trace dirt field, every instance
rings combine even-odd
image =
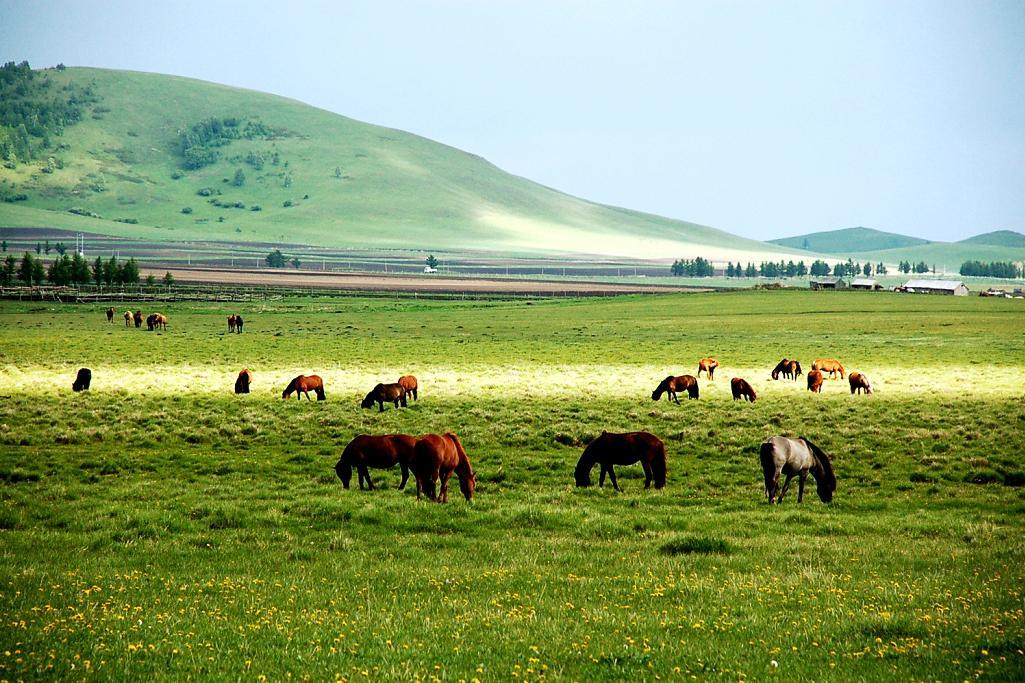
[[[439,293],[462,293],[533,294],[551,296],[595,296],[637,293],[653,293],[710,291],[706,289],[651,285],[616,284],[596,282],[485,278],[463,278],[432,275],[404,276],[261,269],[247,269],[223,270],[204,268],[171,268],[170,272],[177,282],[248,286],[304,287],[372,291],[389,291]],[[142,277],[151,273],[159,279],[168,270],[149,271],[143,268]]]

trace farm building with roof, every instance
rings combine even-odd
[[[968,288],[962,281],[944,280],[932,280],[919,279],[915,280],[910,280],[904,284],[900,290],[911,293],[917,293],[940,294],[962,296],[967,296],[969,292]]]
[[[814,278],[809,281],[809,286],[812,290],[835,289],[843,289],[847,288],[848,284],[843,278]]]
[[[873,278],[867,277],[857,277],[852,280],[850,287],[853,289],[857,289],[877,291],[883,289],[883,287],[878,281]]]

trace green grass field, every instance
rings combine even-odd
[[[1019,301],[848,293],[738,292],[580,301],[478,302],[309,298],[245,307],[245,335],[227,335],[223,304],[194,304],[169,307],[170,329],[156,334],[106,323],[101,307],[0,302],[0,679],[463,680],[1011,680],[1025,677],[1025,391],[1025,321]],[[457,431],[478,473],[478,493],[469,505],[455,492],[446,506],[416,501],[413,489],[397,492],[398,471],[373,472],[379,491],[343,490],[332,469],[343,446],[357,433],[423,432]],[[807,436],[832,454],[839,485],[832,505],[819,503],[812,486],[803,504],[766,505],[758,459],[760,441],[776,433]],[[602,431],[651,430],[670,451],[666,490],[645,491],[638,466],[617,469],[624,492],[573,487],[572,469],[585,443]],[[769,380],[769,371],[783,355],[803,362],[830,355],[872,378],[875,394],[851,397],[846,382],[830,381],[818,396],[796,383]],[[666,374],[694,373],[698,357],[716,355],[722,366],[695,401],[653,403],[649,393]],[[422,397],[405,410],[360,411],[359,399],[374,383],[408,373],[420,377]],[[325,377],[327,402],[281,401],[279,392],[292,376],[312,371]],[[733,403],[727,383],[745,376],[760,394],[755,404]],[[233,378],[244,365],[256,375],[252,395],[232,395]],[[93,368],[92,390],[74,395],[69,387],[79,366]]]

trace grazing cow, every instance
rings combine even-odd
[[[848,376],[851,392],[851,394],[860,393],[863,389],[865,394],[871,394],[872,390],[867,376],[859,372],[853,372]]]
[[[91,370],[87,368],[79,368],[76,379],[73,384],[73,391],[78,392],[89,389],[92,375]]]
[[[731,388],[734,401],[744,399],[753,402],[756,400],[756,393],[752,386],[744,378],[731,378]]]
[[[815,393],[821,393],[823,382],[823,376],[821,371],[817,370],[812,370],[807,375],[807,386],[809,390]]]

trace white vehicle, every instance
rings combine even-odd
[[[425,266],[423,271],[425,274],[429,274],[436,273],[438,272],[437,268],[434,268],[430,266]]]

